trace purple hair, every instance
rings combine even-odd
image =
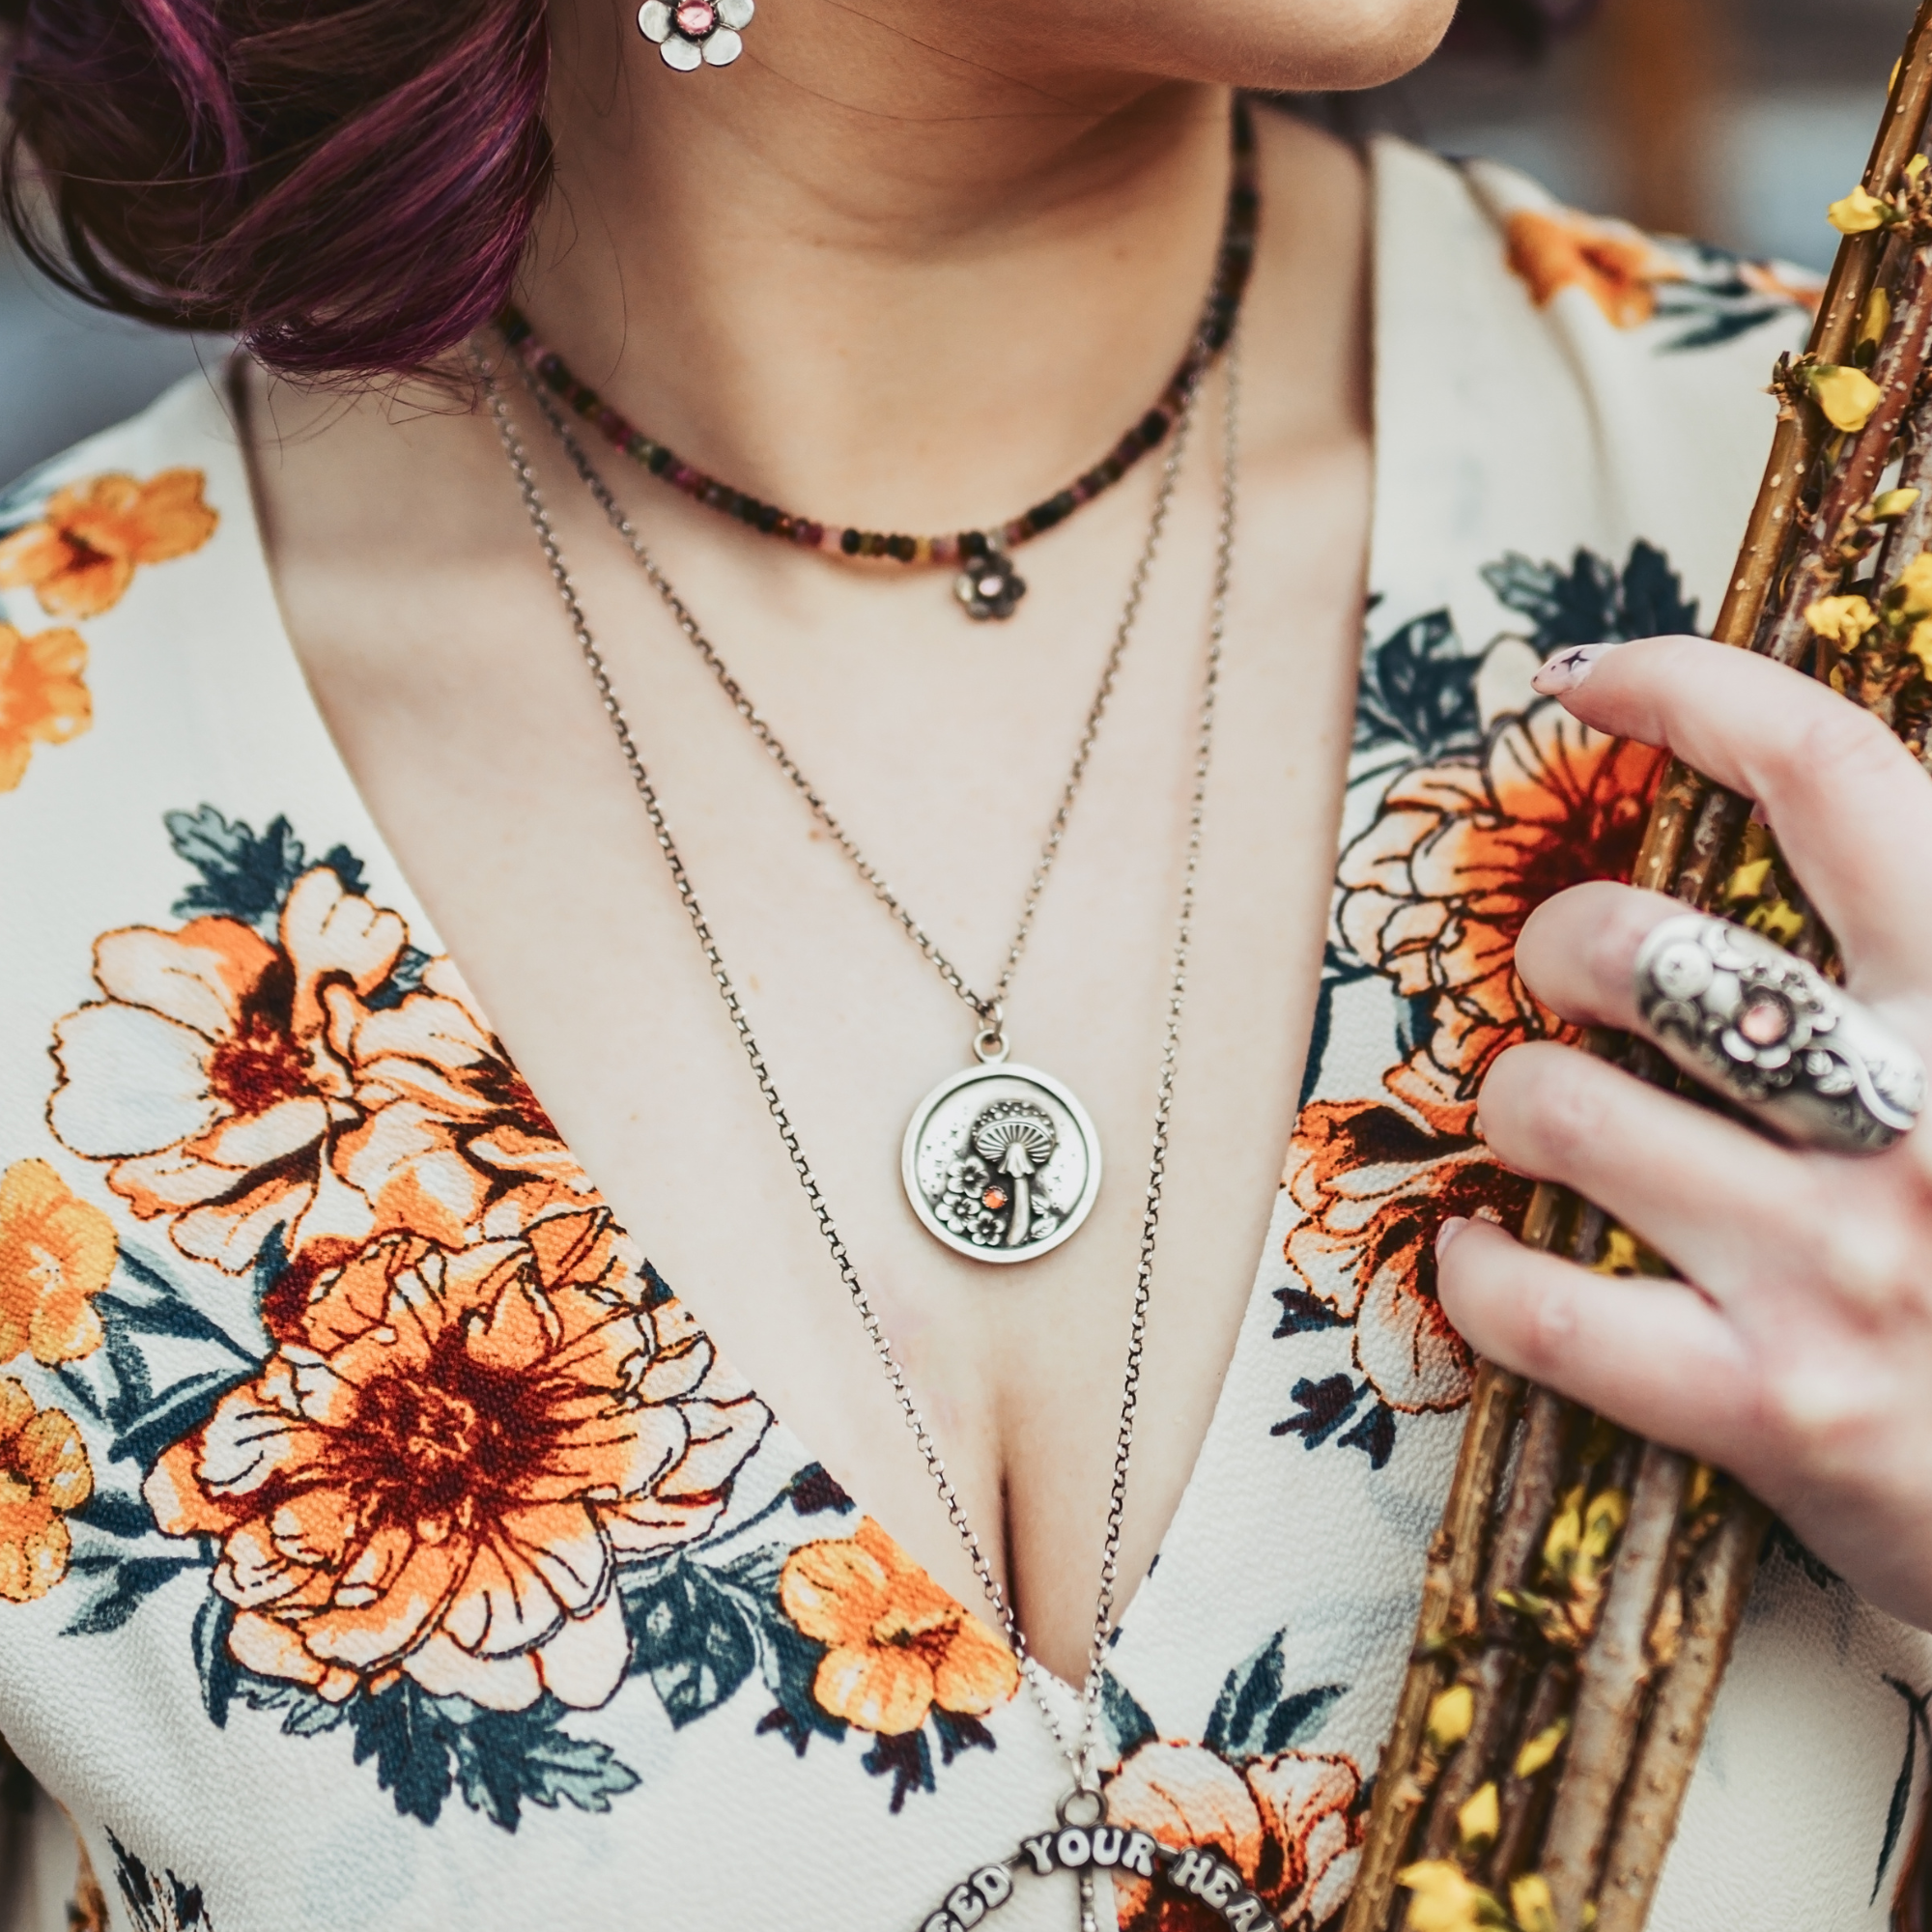
[[[552,149],[543,115],[550,65],[545,0],[1,0],[11,124],[0,173],[5,220],[39,268],[88,301],[167,327],[236,334],[273,367],[304,376],[408,372],[426,368],[495,313],[507,298],[551,177]]]
[[[553,171],[544,109],[549,74],[547,0],[0,0],[9,128],[0,161],[0,215],[40,269],[89,302],[162,326],[236,335],[271,367],[303,377],[391,375],[428,370],[507,300]],[[1589,0],[1464,0],[1463,27],[1486,27],[1527,48]]]

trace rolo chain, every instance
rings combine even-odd
[[[1098,1712],[1119,1574],[1119,1553],[1131,1459],[1187,979],[1236,528],[1238,440],[1238,370],[1235,344],[1225,361],[1223,463],[1208,643],[1198,722],[1186,846],[1122,1397],[1079,1735],[1070,1740],[1040,1685],[1026,1638],[967,1513],[808,1159],[702,908],[555,536],[534,469],[497,377],[473,344],[469,355],[522,498],[579,647],[696,937],[831,1256],[948,1515],[1056,1742],[1073,1769],[1077,1791],[1097,1792]],[[692,616],[604,490],[598,497],[688,636],[701,648],[749,724],[754,717]],[[1180,453],[1170,451],[1160,508],[1135,575],[1134,588],[1096,712],[1102,707],[1164,525]],[[761,729],[761,740],[808,799],[816,798],[776,739]],[[1095,1927],[1090,1880],[1082,1885],[1082,1927]],[[918,928],[874,877],[874,887],[918,938]],[[1081,774],[1098,719],[1091,719],[1075,775]],[[828,812],[813,803],[822,823],[834,828]]]
[[[1156,500],[1107,657],[1058,804],[1030,878],[1018,923],[992,993],[976,993],[834,813],[743,688],[657,563],[610,487],[569,427],[553,397],[518,363],[528,394],[551,427],[579,475],[739,715],[836,844],[957,997],[978,1016],[981,1029],[974,1047],[981,1059],[996,1060],[1005,1052],[1004,1005],[1028,942],[1039,902],[1055,864],[1138,620],[1147,583],[1164,531],[1192,427],[1199,385],[1189,391],[1166,451]]]

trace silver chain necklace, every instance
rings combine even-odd
[[[1081,1932],[1101,1932],[1095,1907],[1095,1875],[1113,1867],[1193,1891],[1214,1879],[1236,1901],[1252,1900],[1231,1865],[1223,1875],[1214,1854],[1161,1845],[1149,1834],[1108,1828],[1098,1761],[1101,1701],[1119,1575],[1119,1553],[1133,1442],[1185,994],[1236,527],[1239,370],[1232,345],[1226,363],[1221,499],[1183,875],[1159,1068],[1158,1089],[1096,1601],[1076,1736],[1069,1737],[1040,1681],[1041,1672],[955,1488],[801,1144],[703,911],[557,541],[532,465],[495,374],[473,345],[469,354],[497,435],[579,647],[707,965],[832,1258],[947,1513],[1045,1722],[1072,1772],[1072,1784],[1047,1832],[1026,1838],[1010,1856],[974,1870],[923,1923],[922,1932],[962,1932],[1013,1896],[1013,1872],[1069,1872],[1077,1877]],[[685,630],[722,677],[727,675],[688,611],[613,503],[606,507]],[[1106,675],[1111,683],[1152,557],[1151,539],[1137,569],[1128,613]],[[1178,449],[1171,453],[1152,536],[1157,536],[1172,496]],[[1279,1932],[1257,1899],[1242,1923],[1252,1932]],[[1098,720],[1093,717],[1081,753],[1083,766]],[[773,755],[784,762],[776,739],[761,734]]]
[[[738,714],[862,878],[979,1023],[972,1044],[976,1064],[939,1083],[915,1109],[900,1147],[900,1172],[908,1201],[925,1231],[952,1250],[979,1262],[1009,1264],[1039,1257],[1068,1240],[1090,1214],[1100,1188],[1103,1161],[1098,1131],[1077,1096],[1052,1074],[1009,1061],[1004,1009],[1133,637],[1191,434],[1199,384],[1189,391],[1165,456],[1156,499],[1111,645],[1064,786],[1023,898],[1021,915],[991,994],[977,993],[834,813],[743,688],[661,569],[549,393],[520,360],[514,365],[578,474]]]

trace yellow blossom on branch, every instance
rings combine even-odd
[[[1808,386],[1824,414],[1834,427],[1849,434],[1863,430],[1882,399],[1884,393],[1865,372],[1846,365],[1817,364],[1806,371]]]
[[[1805,619],[1814,636],[1828,639],[1846,650],[1855,648],[1877,622],[1877,615],[1867,599],[1859,594],[1822,597],[1806,608]]]
[[[1831,205],[1828,211],[1828,219],[1838,232],[1847,236],[1873,232],[1886,224],[1890,215],[1889,207],[1860,185],[1854,187],[1848,195]]]
[[[1471,1686],[1458,1683],[1439,1692],[1431,1703],[1427,1722],[1427,1736],[1430,1746],[1439,1753],[1452,1749],[1465,1740],[1472,1725],[1474,1711],[1474,1694]]]
[[[1917,621],[1907,639],[1906,649],[1910,655],[1917,659],[1926,674],[1932,677],[1932,616]]]
[[[1496,1784],[1492,1780],[1487,1782],[1459,1808],[1457,1814],[1459,1835],[1464,1850],[1477,1852],[1494,1842],[1500,1829],[1499,1800]]]
[[[1870,507],[1870,516],[1874,522],[1891,521],[1903,516],[1917,503],[1922,493],[1916,488],[1897,488],[1884,493],[1875,497]]]
[[[1408,1932],[1485,1932],[1485,1928],[1506,1926],[1509,1918],[1494,1895],[1471,1882],[1452,1861],[1435,1859],[1411,1864],[1398,1873],[1397,1882],[1411,1892],[1406,1922]]]
[[[1909,563],[1896,580],[1889,595],[1889,601],[1899,615],[1910,618],[1932,615],[1932,552],[1924,552]]]
[[[1513,1768],[1517,1778],[1525,1779],[1535,1776],[1551,1763],[1568,1735],[1570,1724],[1568,1717],[1562,1717],[1527,1740],[1518,1753]]]
[[[1521,1932],[1559,1932],[1552,1895],[1546,1880],[1539,1874],[1525,1874],[1515,1880],[1510,1889],[1511,1911]]]

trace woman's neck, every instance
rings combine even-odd
[[[1226,90],[1060,70],[1050,44],[1000,46],[998,71],[957,0],[903,6],[891,29],[832,0],[774,0],[748,31],[746,55],[731,69],[677,75],[614,13],[591,2],[560,11],[554,104],[559,187],[525,286],[536,326],[582,376],[663,440],[743,487],[811,516],[916,531],[1004,519],[1094,459],[1159,389],[1189,336],[1209,279],[1229,165]]]

